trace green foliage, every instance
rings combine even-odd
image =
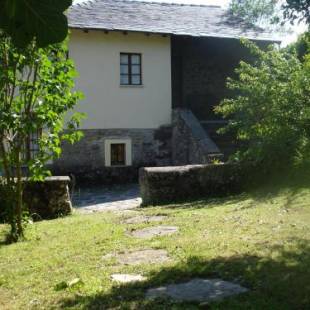
[[[304,34],[300,35],[296,42],[295,42],[291,44],[287,47],[286,48],[287,51],[292,53],[296,52],[298,57],[301,61],[303,61],[306,54],[309,53],[310,53],[310,32],[305,32]]]
[[[62,140],[69,140],[72,144],[82,136],[76,129],[79,125],[82,115],[73,115],[66,130],[64,130],[65,125],[64,118],[65,114],[72,109],[81,97],[81,93],[72,91],[76,74],[73,62],[67,58],[67,48],[65,43],[53,45],[43,48],[38,48],[35,41],[24,48],[15,47],[12,40],[3,33],[0,40],[0,168],[3,172],[3,178],[7,187],[13,189],[15,199],[10,199],[11,221],[12,228],[11,233],[16,234],[16,240],[22,233],[22,216],[26,208],[23,204],[23,184],[22,177],[26,167],[27,175],[30,179],[38,181],[43,180],[50,173],[46,168],[46,163],[51,159],[60,155],[61,151],[61,144]],[[32,134],[40,131],[44,132],[39,139],[39,151],[30,157],[25,155],[25,142]]]
[[[310,0],[286,0],[284,4],[283,5],[284,13],[284,17],[289,20],[293,23],[296,21],[301,22],[303,21],[310,25]]]
[[[248,161],[258,164],[268,170],[276,168],[290,166],[297,163],[303,164],[310,159],[310,54],[306,55],[301,62],[295,53],[280,51],[273,47],[266,51],[262,51],[253,43],[243,41],[257,59],[253,65],[242,61],[236,71],[238,79],[228,79],[227,87],[235,92],[235,96],[229,99],[225,99],[215,110],[229,120],[229,124],[222,132],[232,130],[243,146],[239,152],[233,158],[237,160]]]
[[[283,27],[288,20],[291,24],[303,22],[310,24],[310,0],[287,0],[283,1],[275,0],[231,0],[229,7],[231,13],[240,17],[246,21],[250,23],[255,24],[261,26],[268,26],[268,28],[272,27],[279,31],[280,29],[285,30],[285,28],[276,27],[280,24]]]
[[[72,4],[72,0],[0,0],[0,28],[4,30],[7,34],[11,36],[14,45],[21,47],[25,47],[35,38],[38,46],[43,47],[48,46],[46,45],[62,42],[67,37],[68,31],[68,23],[64,11]]]
[[[279,10],[277,10],[277,6],[278,0],[231,0],[229,8],[232,14],[236,15],[242,18],[248,22],[252,24],[256,24],[260,25],[263,23],[275,24],[280,21],[280,17]]]

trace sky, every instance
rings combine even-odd
[[[143,0],[141,1],[161,2],[174,3],[195,4],[215,5],[219,5],[223,7],[227,7],[230,1],[228,0]],[[306,30],[306,26],[304,25],[299,25],[294,27],[293,33],[289,34],[283,38],[283,46],[295,41],[300,33],[302,33]],[[74,0],[74,3],[79,3],[87,1],[88,0]]]

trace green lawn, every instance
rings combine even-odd
[[[28,226],[27,241],[9,245],[0,244],[0,309],[107,309],[199,309],[199,305],[194,303],[180,304],[162,300],[146,301],[143,297],[147,288],[169,283],[180,282],[194,277],[221,278],[227,280],[234,280],[251,290],[247,293],[212,304],[207,309],[310,309],[310,188],[294,187],[271,192],[263,190],[227,198],[199,201],[191,203],[141,209],[142,214],[164,214],[169,216],[163,224],[179,226],[180,231],[175,235],[142,240],[125,235],[129,230],[158,224],[122,225],[123,216],[115,214],[105,213],[90,215],[75,215],[61,219],[36,223]],[[148,248],[166,249],[173,260],[163,265],[152,265],[124,266],[118,265],[112,260],[105,261],[101,258],[109,253]],[[148,281],[142,284],[117,286],[111,282],[110,277],[112,273],[140,273],[148,277]],[[63,284],[75,278],[81,279],[82,283],[73,287],[65,288]],[[0,240],[4,239],[4,235],[8,228],[0,224]]]

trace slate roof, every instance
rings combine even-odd
[[[255,40],[276,41],[281,41],[271,33],[249,24],[238,18],[233,16],[226,10],[218,6],[196,5],[187,5],[166,3],[146,2],[123,0],[91,0],[84,3],[74,5],[68,10],[69,28],[88,29],[129,31],[175,35],[183,35],[197,37],[209,37],[238,38],[242,37]]]

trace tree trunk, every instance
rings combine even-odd
[[[23,205],[23,190],[22,177],[21,164],[19,159],[20,153],[19,151],[17,155],[16,175],[16,192],[17,196],[16,207],[15,211],[16,209],[15,217],[16,215],[17,232],[17,236],[16,236],[18,239],[24,236],[22,219]]]

